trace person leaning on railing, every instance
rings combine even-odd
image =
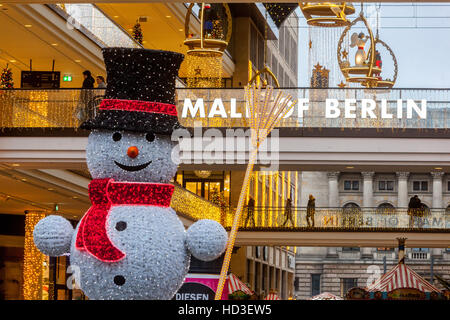
[[[409,227],[413,227],[414,223],[415,217],[420,217],[424,216],[425,208],[417,194],[410,198],[410,200],[408,206],[408,215],[410,216],[409,221]]]

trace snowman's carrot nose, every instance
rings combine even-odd
[[[136,158],[138,156],[139,152],[138,148],[136,146],[133,146],[129,147],[127,151],[127,155],[131,158]]]

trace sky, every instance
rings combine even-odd
[[[395,87],[400,88],[450,88],[450,3],[384,3],[380,4],[364,4],[365,16],[372,17],[368,19],[374,33],[376,28],[377,20],[377,6],[379,14],[379,28],[380,38],[390,46],[398,61],[398,77]],[[309,86],[308,63],[308,29],[304,18],[299,8],[297,13],[300,17],[299,40],[299,87]],[[349,19],[354,20],[360,12],[360,4],[354,4],[356,11]],[[383,67],[392,66],[392,62],[386,61],[389,57],[383,57]]]

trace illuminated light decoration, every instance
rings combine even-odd
[[[90,299],[141,299],[166,300],[171,299],[181,286],[188,271],[191,256],[202,258],[217,258],[222,254],[226,244],[226,232],[220,224],[214,221],[204,222],[195,228],[186,230],[176,213],[169,205],[174,186],[167,184],[174,176],[178,167],[177,143],[170,140],[173,129],[172,122],[162,116],[177,118],[176,116],[148,112],[120,110],[100,110],[98,115],[89,123],[92,127],[86,150],[86,159],[93,181],[90,190],[92,207],[79,224],[70,246],[70,263],[80,269],[79,286]],[[109,81],[106,90],[106,99],[133,100],[173,104],[175,99],[175,78],[183,57],[180,53],[142,49],[116,48],[104,48],[103,52]],[[148,120],[147,115],[155,116],[155,126],[147,126],[140,122]],[[133,145],[140,152],[133,152],[131,157],[127,150]],[[45,219],[49,228],[56,225]],[[196,214],[202,214],[202,208]],[[162,135],[161,128],[165,129]]]
[[[171,202],[171,206],[177,213],[188,217],[194,220],[206,219],[210,219],[219,222],[221,217],[221,212],[220,207],[180,187],[175,185],[174,191]]]
[[[199,3],[200,9],[198,15],[200,22],[200,34],[196,35],[190,32],[190,20],[195,3],[191,3],[188,8],[185,20],[185,39],[184,44],[188,47],[186,61],[187,86],[191,88],[208,87],[222,87],[222,56],[231,38],[232,22],[231,13],[227,4],[221,4],[217,3],[211,4]]]
[[[171,104],[157,102],[153,102],[134,100],[129,100],[107,99],[103,99],[98,109],[105,110],[112,110],[135,111],[153,113],[160,113],[175,116],[177,116],[177,110],[175,105]]]
[[[208,178],[211,174],[212,172],[209,170],[194,170],[195,175],[201,178]]]
[[[301,10],[307,21],[308,25],[319,27],[339,27],[346,26],[350,24],[346,16],[355,13],[355,9],[351,3],[342,2],[338,3],[325,2],[319,3],[299,2],[299,6]]]
[[[166,51],[126,48],[104,48],[103,53],[106,65],[114,66],[108,69],[108,82],[105,94],[105,99],[117,101],[106,101],[104,107],[112,109],[100,109],[98,113],[94,119],[90,119],[81,124],[81,128],[90,130],[95,129],[126,130],[134,132],[150,132],[164,134],[171,134],[174,129],[181,128],[174,110],[171,106],[175,104],[175,81],[178,70],[183,58],[183,54]],[[143,70],[154,78],[151,83],[147,83],[149,78],[142,78],[144,75]],[[114,61],[124,61],[133,59],[133,63],[118,64]],[[119,102],[116,100],[141,101],[141,103],[133,102]],[[133,77],[129,76],[124,80],[124,74],[133,74]],[[167,113],[152,112],[153,109]],[[141,112],[144,108],[148,112]]]
[[[166,184],[140,183],[115,182],[113,179],[93,179],[89,185],[89,196],[93,205],[85,215],[81,221],[76,240],[76,248],[79,250],[86,250],[91,254],[100,260],[106,262],[114,262],[119,261],[125,257],[125,254],[115,247],[107,235],[106,222],[109,212],[114,205],[153,205],[164,207],[169,207],[174,185]]]
[[[24,276],[23,295],[25,300],[38,300],[42,299],[42,284],[44,256],[35,246],[33,238],[33,232],[34,228],[39,221],[45,217],[45,213],[38,211],[28,211],[25,215],[25,228],[24,251],[24,255],[23,278]]]
[[[230,232],[229,239],[220,275],[219,283],[216,291],[215,300],[221,299],[222,294],[228,272],[231,256],[240,222],[245,197],[249,184],[250,179],[257,156],[258,149],[261,144],[279,122],[290,110],[296,104],[288,94],[285,98],[280,90],[274,98],[273,93],[273,87],[269,86],[263,90],[259,87],[251,86],[245,86],[246,100],[250,113],[249,123],[251,130],[251,144],[252,148],[249,159],[238,203]]]
[[[352,21],[343,31],[338,42],[337,53],[338,63],[342,73],[346,79],[346,83],[357,83],[368,88],[389,88],[393,87],[397,79],[398,67],[396,58],[390,47],[376,36],[374,37],[372,30],[364,16],[362,9],[359,17]],[[392,79],[382,79],[380,75],[382,71],[381,66],[381,58],[378,50],[382,47],[390,56],[394,65],[394,73]],[[355,65],[351,65],[350,61],[347,59],[348,55],[347,48],[342,47],[351,40],[351,47],[358,47],[355,57]],[[366,35],[362,32],[358,33],[353,33],[350,38],[349,31],[358,23],[363,23],[368,35]],[[366,41],[370,42],[367,52],[365,51]],[[379,45],[377,50],[377,43]]]

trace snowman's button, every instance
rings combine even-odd
[[[122,231],[126,229],[127,225],[127,223],[123,221],[120,221],[116,223],[116,230],[118,231]]]
[[[114,283],[119,286],[123,286],[121,285],[125,284],[125,279],[122,275],[118,275],[114,277]]]

